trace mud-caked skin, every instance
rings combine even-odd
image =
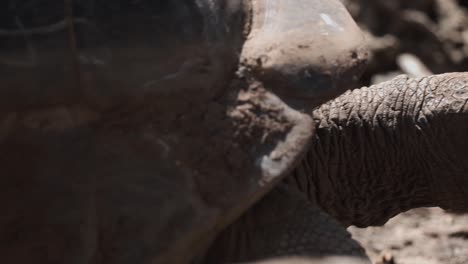
[[[323,105],[313,112],[317,132],[307,156],[295,172],[293,177],[301,190],[308,194],[309,199],[315,202],[345,225],[355,225],[359,226],[380,225],[396,214],[416,207],[437,206],[455,211],[468,209],[467,188],[468,181],[468,73],[451,73],[415,79],[400,76],[388,82],[351,91]]]

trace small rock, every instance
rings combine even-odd
[[[377,259],[376,264],[396,264],[394,257],[391,251],[386,250],[384,251],[383,251]]]

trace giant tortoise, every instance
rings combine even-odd
[[[419,206],[436,206],[461,211],[467,210],[468,132],[468,74],[456,73],[413,79],[403,76],[376,86],[347,91],[362,71],[367,55],[363,38],[357,26],[338,0],[62,0],[7,0],[0,4],[0,194],[0,263],[218,263],[243,262],[276,263],[370,263],[362,249],[344,229],[349,225],[365,226],[379,225],[400,212]]]

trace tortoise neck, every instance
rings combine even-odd
[[[313,112],[313,117],[316,122],[316,134],[306,158],[294,173],[298,188],[303,189],[311,201],[316,203],[344,224],[361,226],[380,225],[396,214],[417,207],[439,206],[443,208],[463,212],[468,211],[468,150],[468,142],[466,138],[468,131],[468,87],[465,83],[468,75],[463,73],[453,73],[417,79],[401,76],[390,81],[373,86],[349,91],[336,99],[325,104]]]
[[[417,83],[413,84],[405,76],[392,81],[401,85],[401,90],[395,89],[392,82],[350,91],[334,100],[323,105],[312,113],[316,123],[316,134],[309,151],[302,163],[295,171],[293,179],[300,190],[304,191],[309,199],[318,205],[345,225],[367,226],[384,224],[387,220],[401,212],[418,207],[437,206],[437,201],[434,192],[433,171],[429,170],[428,152],[430,147],[427,139],[417,123],[418,108],[420,103],[417,97],[407,101],[400,100],[408,90],[419,89]]]

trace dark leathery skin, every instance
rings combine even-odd
[[[336,263],[346,263],[369,264],[370,260],[366,256],[364,250],[357,241],[352,240],[351,236],[345,228],[315,205],[311,203],[300,193],[282,184],[269,193],[258,203],[233,224],[221,233],[209,251],[205,263],[264,263],[260,261],[275,259],[279,263],[296,263],[294,258],[303,259],[302,263],[317,264],[334,263],[333,258],[342,257]]]
[[[317,133],[305,160],[295,171],[294,176],[288,180],[309,196],[310,200],[318,204],[345,225],[367,226],[372,225],[381,225],[394,215],[416,207],[431,206],[440,206],[446,209],[461,211],[468,210],[466,187],[468,183],[468,73],[451,73],[416,79],[400,76],[390,81],[376,85],[350,91],[318,108],[313,114],[316,125]]]

